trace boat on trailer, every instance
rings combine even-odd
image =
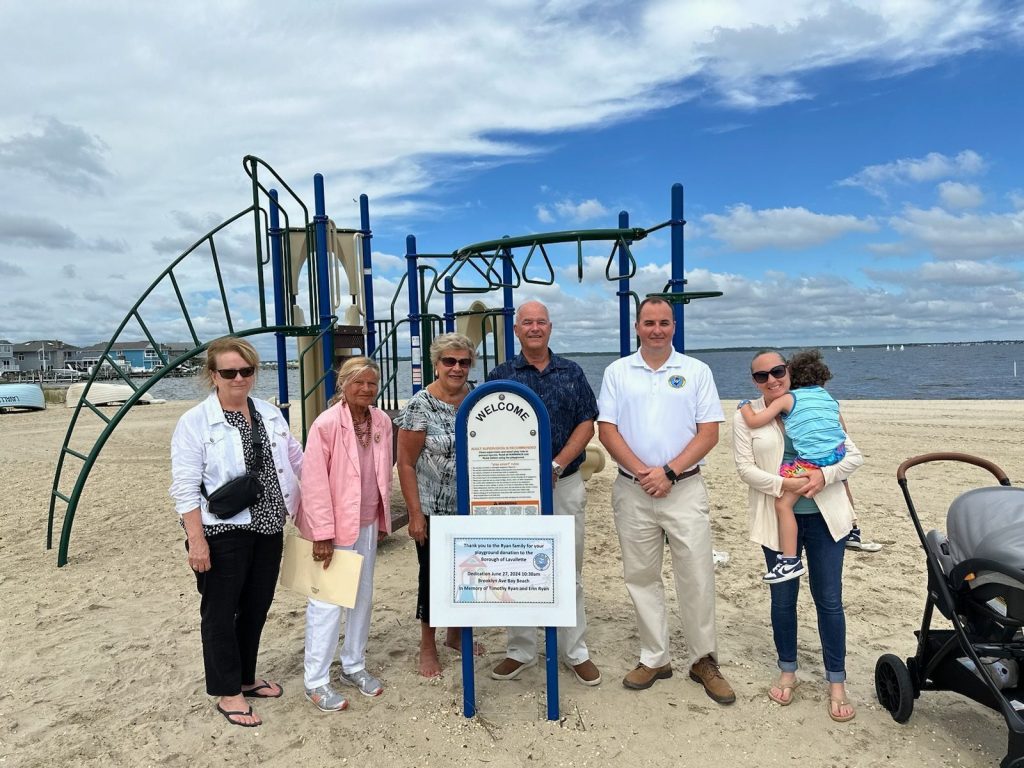
[[[0,384],[0,412],[8,410],[45,410],[45,399],[42,388],[37,384]]]

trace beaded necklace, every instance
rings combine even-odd
[[[363,448],[368,448],[370,443],[372,428],[370,415],[368,412],[366,418],[357,422],[353,417],[353,425],[356,436],[359,443]]]

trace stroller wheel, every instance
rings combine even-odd
[[[910,718],[913,708],[914,690],[910,673],[905,664],[899,657],[893,654],[885,654],[877,660],[875,670],[875,687],[877,700],[890,714],[897,723],[904,723]]]

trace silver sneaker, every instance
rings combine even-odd
[[[348,700],[343,696],[331,688],[329,684],[326,684],[313,689],[305,689],[305,696],[319,709],[324,712],[332,712],[344,710],[348,707]]]
[[[357,687],[361,694],[370,697],[375,697],[381,695],[383,691],[383,687],[380,680],[373,676],[365,669],[347,674],[343,672],[339,675],[339,679],[342,684]]]

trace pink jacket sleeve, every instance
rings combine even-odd
[[[301,511],[296,520],[297,525],[304,538],[311,541],[333,540],[335,536],[335,519],[330,482],[330,470],[334,437],[335,423],[333,419],[318,419],[313,425],[308,435],[302,469]]]

